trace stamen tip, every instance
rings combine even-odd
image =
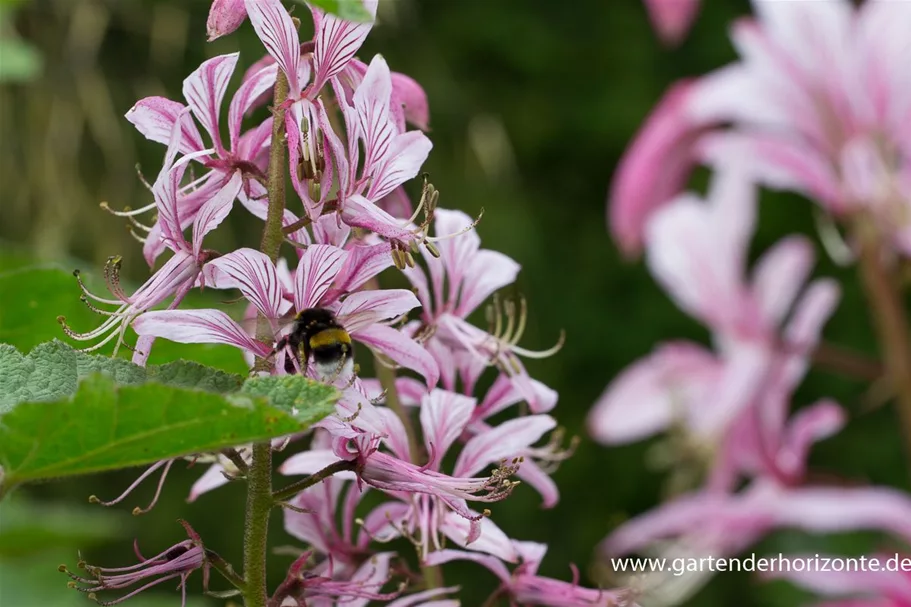
[[[58,571],[64,573],[66,573],[68,570],[66,565],[64,564],[62,564],[58,566]]]
[[[102,502],[101,501],[97,496],[93,494],[94,495],[90,495],[88,499],[89,503],[95,504],[99,504]],[[64,317],[58,317],[58,321],[62,318]]]

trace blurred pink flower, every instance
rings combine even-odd
[[[756,19],[745,19],[734,26],[733,40],[743,60],[693,82],[673,88],[631,145],[615,178],[610,202],[613,232],[627,253],[637,250],[648,214],[671,199],[674,189],[682,187],[697,155],[711,164],[723,163],[732,155],[748,156],[755,177],[769,187],[800,191],[837,215],[861,208],[871,209],[902,249],[911,253],[911,202],[911,120],[911,90],[904,74],[911,52],[904,43],[904,33],[911,25],[911,4],[873,0],[855,8],[846,0],[823,2],[755,2]],[[814,35],[805,34],[811,23]]]
[[[490,555],[447,549],[432,553],[428,558],[428,564],[438,565],[457,560],[465,560],[474,562],[486,567],[500,579],[501,585],[494,595],[507,595],[512,603],[524,605],[539,605],[550,607],[637,607],[626,590],[614,591],[586,588],[578,585],[578,570],[573,566],[573,582],[567,582],[537,575],[538,568],[546,553],[547,545],[531,542],[523,542],[512,540],[514,549],[521,559],[521,563],[510,572],[502,560]]]
[[[869,567],[863,571],[822,571],[810,570],[767,573],[765,577],[772,579],[785,579],[817,594],[827,597],[855,597],[815,604],[815,607],[911,607],[911,571],[902,571],[900,559],[909,557],[900,554],[896,555],[876,554],[866,559],[876,558],[882,570],[872,571]],[[891,567],[890,560],[899,559],[895,571],[884,570],[887,566]],[[840,555],[822,555],[826,558],[847,558]],[[816,558],[808,555],[801,558]]]
[[[712,332],[716,352],[685,342],[666,344],[649,357],[630,366],[610,384],[589,415],[589,430],[596,439],[607,444],[637,440],[680,423],[697,445],[706,445],[719,466],[727,465],[727,455],[717,453],[722,442],[742,416],[744,425],[756,424],[756,416],[747,410],[751,405],[757,407],[776,390],[788,395],[805,370],[807,358],[818,342],[822,327],[834,309],[840,292],[833,281],[822,279],[807,283],[813,262],[810,244],[800,237],[787,237],[761,256],[751,274],[747,275],[747,253],[755,222],[755,198],[749,179],[741,169],[732,165],[716,174],[706,201],[689,194],[680,195],[652,216],[646,230],[647,262],[655,278],[683,310],[703,322]],[[775,402],[787,411],[788,402]]]
[[[644,0],[653,26],[665,44],[674,45],[679,44],[688,32],[699,9],[699,0]]]

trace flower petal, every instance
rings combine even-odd
[[[384,289],[382,290],[365,290],[352,293],[345,299],[336,311],[338,318],[349,333],[356,333],[362,328],[384,320],[394,319],[419,306],[420,303],[412,291],[405,289]]]
[[[171,132],[178,117],[185,108],[184,104],[161,97],[153,96],[139,100],[125,115],[126,119],[136,127],[139,132],[149,140],[168,145],[171,139]],[[178,148],[180,152],[185,154],[203,150],[204,146],[201,136],[195,124],[191,119],[182,124],[181,137]]]
[[[230,180],[225,184],[223,188],[204,204],[196,216],[193,226],[193,243],[194,255],[198,258],[202,249],[203,240],[205,236],[223,222],[233,208],[233,204],[239,193],[243,183],[243,177],[241,171],[234,171]]]
[[[631,255],[638,253],[641,248],[644,228],[652,212],[672,199],[683,187],[695,162],[692,146],[702,133],[704,126],[690,118],[687,108],[693,89],[692,82],[681,82],[668,91],[642,127],[620,161],[613,178],[609,199],[609,220],[611,233],[624,254]]]
[[[241,326],[223,312],[219,310],[201,309],[203,310],[171,310],[147,312],[133,321],[132,326],[138,335],[159,337],[181,343],[199,343],[226,344],[247,350],[263,357],[268,356],[271,349],[261,342],[255,340],[244,332]]]
[[[431,469],[438,470],[441,461],[451,446],[462,433],[470,420],[476,404],[475,399],[457,393],[435,389],[423,397],[420,410],[420,418],[425,445],[431,457],[427,467]]]
[[[511,579],[511,575],[501,560],[493,556],[479,553],[475,553],[461,550],[445,549],[432,552],[426,556],[424,560],[425,564],[433,566],[440,565],[457,560],[466,560],[478,563],[486,567],[498,577],[503,583],[509,583]]]
[[[308,308],[315,307],[326,293],[343,266],[348,254],[345,250],[329,245],[310,245],[300,258],[295,275],[294,288],[294,296],[295,308],[298,312]]]
[[[317,95],[326,82],[341,71],[355,55],[363,43],[373,25],[372,21],[367,23],[357,23],[348,21],[312,8],[315,26],[313,62],[314,66],[313,97]],[[375,18],[378,0],[365,0],[364,8]]]
[[[273,87],[277,76],[278,65],[272,64],[264,67],[255,73],[249,78],[245,79],[233,97],[229,107],[228,117],[229,121],[230,144],[232,151],[239,152],[238,146],[242,125],[243,116],[249,111],[261,96]]]
[[[195,116],[209,134],[220,156],[224,153],[219,130],[219,118],[222,101],[227,90],[228,83],[235,69],[239,55],[237,52],[219,56],[205,61],[183,81],[183,94]]]
[[[548,415],[530,415],[521,418],[509,420],[470,439],[463,448],[456,463],[454,471],[454,476],[473,476],[489,464],[505,458],[516,456],[536,442],[547,432],[556,427],[556,421]]]
[[[280,317],[283,300],[283,290],[275,266],[269,257],[263,253],[249,248],[243,248],[217,258],[204,265],[203,270],[208,286],[218,289],[226,289],[237,288],[268,320]]]
[[[378,163],[388,158],[395,134],[395,128],[390,118],[391,77],[389,68],[382,56],[378,55],[373,58],[362,81],[355,91],[353,100],[360,127],[360,134],[364,142],[364,174],[374,174],[378,169]]]
[[[288,79],[289,85],[289,99],[296,99],[301,95],[301,85],[299,80],[300,58],[300,44],[298,32],[292,21],[291,17],[279,0],[245,0],[246,9],[254,29],[270,55],[274,58]]]
[[[699,0],[645,0],[645,4],[648,10],[650,19],[655,29],[664,43],[671,45],[676,45],[681,41],[690,28],[699,7]]]
[[[758,262],[753,272],[753,291],[764,319],[770,327],[777,327],[791,308],[800,290],[804,286],[812,268],[814,259],[811,245],[805,238],[793,236],[781,240],[764,254]]]
[[[429,127],[429,106],[427,96],[421,85],[407,75],[395,72],[391,73],[392,86],[392,100],[395,105],[402,108],[405,120],[422,130],[426,131]]]
[[[354,337],[388,357],[401,366],[416,371],[424,377],[428,388],[435,386],[439,379],[439,367],[433,356],[413,340],[399,330],[383,325],[376,324],[358,330]]]
[[[247,14],[244,4],[244,0],[213,0],[207,20],[207,40],[211,42],[220,37],[231,33],[238,29],[245,19]]]
[[[385,160],[372,172],[372,180],[368,191],[366,195],[369,200],[378,201],[393,191],[400,185],[417,176],[429,153],[432,148],[432,143],[428,137],[419,131],[410,131],[396,136],[392,139]]]
[[[492,555],[506,562],[515,563],[519,561],[519,555],[516,550],[511,539],[487,516],[480,519],[481,534],[477,540],[466,544],[466,540],[471,532],[471,522],[454,512],[450,511],[445,514],[439,530],[461,548]]]

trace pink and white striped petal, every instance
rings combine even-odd
[[[228,119],[229,123],[230,146],[233,151],[238,152],[238,145],[242,127],[242,121],[244,116],[253,106],[260,97],[274,86],[278,69],[277,65],[273,64],[264,67],[255,73],[248,79],[244,80],[233,97],[229,107]]]
[[[341,72],[358,51],[372,28],[374,22],[359,23],[351,22],[313,8],[312,10],[315,27],[313,60],[314,68],[314,79],[310,97],[315,98],[329,79]],[[375,18],[378,0],[365,0],[364,7],[371,16]]]
[[[149,140],[168,145],[171,140],[171,132],[178,117],[186,108],[183,104],[161,97],[153,96],[141,99],[125,114],[126,119],[136,127],[139,132]],[[186,154],[203,150],[204,146],[201,136],[194,122],[190,120],[182,123],[181,137],[178,146],[180,152]]]
[[[348,295],[335,312],[340,321],[350,333],[356,333],[362,328],[382,321],[395,319],[421,305],[412,291],[405,289],[384,289],[382,290],[367,290],[355,292]]]
[[[310,245],[300,258],[295,275],[294,288],[294,297],[295,309],[299,311],[317,306],[341,270],[348,255],[348,251],[329,245]]]
[[[249,248],[242,248],[208,262],[202,269],[209,287],[220,289],[236,288],[265,316],[270,319],[278,318],[284,310],[283,290],[275,266],[269,257],[263,253]]]
[[[242,327],[221,310],[202,309],[200,310],[171,310],[147,312],[133,321],[132,326],[139,336],[154,336],[181,343],[203,343],[232,345],[263,357],[270,355],[270,348],[263,343],[254,339],[245,332]]]
[[[359,329],[353,337],[388,357],[401,366],[415,371],[424,377],[427,385],[430,389],[436,385],[439,379],[439,366],[431,354],[412,339],[397,329],[383,325],[375,324],[370,326]]]
[[[456,463],[454,471],[454,476],[472,476],[488,465],[502,459],[516,456],[536,442],[547,432],[556,427],[556,421],[548,415],[530,415],[524,417],[507,421],[481,434],[476,435],[465,444]]]
[[[476,400],[467,396],[444,390],[435,389],[421,399],[420,420],[423,432],[425,446],[431,457],[427,467],[431,469],[438,470],[441,461],[451,446],[461,435],[469,423],[476,404]]]
[[[224,151],[219,130],[219,119],[222,101],[227,90],[228,83],[235,69],[239,55],[237,52],[215,57],[204,62],[183,81],[183,93],[194,115],[208,133],[219,155],[223,155]]]
[[[245,6],[251,22],[258,36],[263,43],[268,52],[276,61],[288,79],[289,85],[289,99],[296,99],[300,97],[301,85],[299,78],[300,60],[300,42],[298,32],[292,21],[291,17],[279,0],[245,0]]]
[[[210,199],[200,209],[194,221],[192,236],[194,256],[199,257],[205,236],[220,225],[230,212],[243,184],[243,177],[241,171],[234,171],[230,180]]]

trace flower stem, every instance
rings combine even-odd
[[[266,569],[268,530],[270,515],[274,503],[272,495],[272,445],[269,441],[252,445],[252,460],[247,470],[247,490],[244,541],[244,602],[246,607],[266,607],[268,598],[267,574]],[[267,181],[268,210],[260,249],[273,260],[277,260],[283,240],[282,223],[285,204],[285,179],[286,163],[284,128],[284,103],[288,95],[288,80],[280,70],[274,87],[273,104],[273,120]],[[264,328],[265,323],[260,319],[257,337],[269,342],[272,338]],[[253,368],[262,367],[260,360]]]
[[[270,442],[254,444],[252,448],[252,461],[247,474],[248,489],[244,541],[244,602],[246,607],[266,607],[268,592],[266,573],[267,541],[270,514],[274,504],[272,496],[272,452]]]
[[[401,403],[397,390],[395,371],[378,359],[375,359],[375,372],[385,393],[385,401],[387,405],[401,420],[407,436],[412,462],[420,461],[427,457],[421,445],[418,441],[410,416]],[[439,566],[431,566],[421,563],[421,571],[426,589],[443,588],[443,579],[441,570]]]
[[[282,229],[285,200],[286,143],[284,134],[285,120],[285,110],[283,105],[287,98],[289,86],[287,79],[283,72],[279,71],[274,87],[273,108],[273,119],[269,161],[267,179],[268,211],[261,243],[261,251],[268,255],[273,261],[277,260],[284,237]]]
[[[286,500],[294,496],[301,491],[322,481],[338,472],[355,469],[356,461],[352,460],[341,460],[330,465],[317,472],[278,490],[274,491],[272,496],[274,501],[279,502]]]
[[[895,391],[899,417],[908,453],[911,458],[911,338],[908,320],[895,274],[886,266],[882,236],[873,222],[862,216],[857,222],[856,230],[860,246],[860,270],[863,283],[871,305],[874,327],[877,331],[886,371]]]

